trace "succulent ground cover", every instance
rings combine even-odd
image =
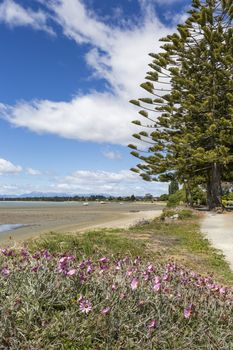
[[[96,254],[90,258],[68,252],[58,252],[45,250],[33,251],[24,248],[19,250],[2,249],[0,257],[0,349],[78,349],[82,350],[115,349],[172,349],[176,350],[195,349],[233,349],[233,292],[231,288],[215,283],[212,276],[202,276],[172,261],[161,263],[145,258],[113,255],[107,256]]]

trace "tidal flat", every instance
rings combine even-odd
[[[13,241],[19,241],[53,231],[62,233],[80,231],[91,228],[100,227],[127,227],[144,219],[150,219],[160,214],[164,206],[158,203],[131,203],[125,202],[122,204],[114,202],[103,204],[90,202],[88,206],[83,206],[83,204],[78,202],[48,203],[49,202],[1,202],[0,207],[0,225],[24,225],[18,228],[6,231],[0,233],[0,242],[7,242],[11,239]]]

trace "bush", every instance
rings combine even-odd
[[[169,197],[169,195],[167,194],[163,194],[159,197],[159,201],[167,201]]]
[[[222,197],[222,204],[225,206],[233,206],[233,192],[230,192],[228,193]]]
[[[193,211],[189,209],[175,210],[169,209],[165,209],[160,217],[163,221],[167,216],[167,218],[171,218],[175,215],[178,214],[178,219],[183,220],[188,219],[194,217],[194,213]]]
[[[179,216],[179,219],[184,220],[184,219],[188,219],[194,217],[194,212],[192,210],[188,209],[183,209],[178,212]]]
[[[184,203],[186,200],[185,190],[183,189],[179,190],[176,193],[172,194],[169,196],[167,206],[170,207],[174,207],[180,205],[180,203]]]
[[[127,257],[115,260],[106,256],[96,259],[78,259],[68,253],[52,254],[47,251],[39,251],[33,254],[24,249],[18,252],[4,248],[0,257],[0,349],[20,350],[27,349],[37,350],[42,349],[92,350],[103,349],[158,349],[162,350],[173,349],[193,350],[202,349],[230,349],[233,341],[233,293],[231,289],[216,284],[210,276],[203,277],[172,262],[154,265],[139,258],[131,259]]]
[[[192,188],[191,192],[192,194],[193,203],[196,204],[202,205],[206,205],[207,201],[207,196],[206,192],[201,189],[201,188],[197,186],[197,187]]]

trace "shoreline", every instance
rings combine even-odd
[[[5,208],[0,210],[0,223],[22,224],[24,226],[11,231],[0,233],[0,244],[11,245],[15,243],[19,243],[31,238],[35,238],[47,233],[53,232],[62,233],[78,233],[90,230],[104,228],[120,228],[125,229],[138,223],[143,220],[150,220],[161,215],[163,206],[154,204],[133,204],[129,203],[121,206],[116,204],[106,206],[88,207],[56,207],[50,208],[46,207],[38,208]]]

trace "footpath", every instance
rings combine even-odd
[[[225,256],[233,272],[233,214],[231,213],[227,214],[223,214],[207,213],[203,219],[201,223],[201,230],[204,235],[208,238],[214,247],[221,250]]]

